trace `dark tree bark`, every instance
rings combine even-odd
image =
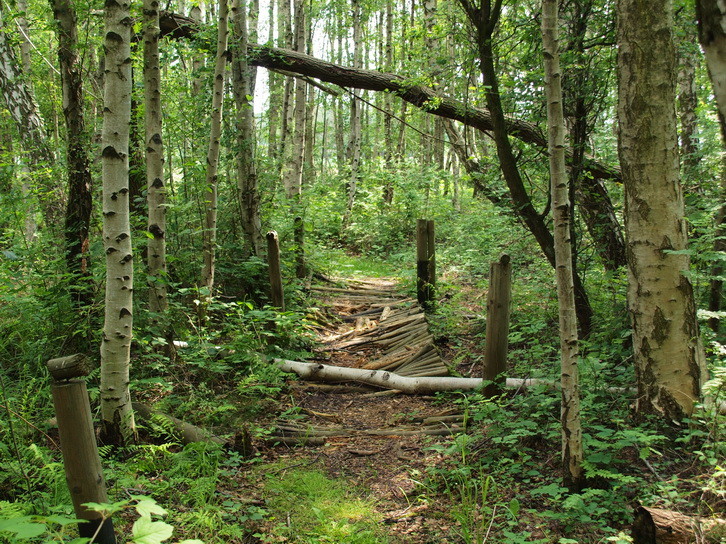
[[[91,275],[88,264],[89,228],[92,209],[92,200],[91,187],[92,181],[88,148],[90,144],[84,121],[83,108],[82,66],[77,49],[77,21],[76,14],[69,0],[51,0],[50,4],[56,21],[59,43],[58,54],[61,77],[63,100],[62,106],[67,128],[68,198],[65,217],[65,226],[66,262],[68,270],[72,276],[71,295],[76,304],[86,307],[92,304],[92,294],[89,283]]]
[[[459,0],[476,32],[480,67],[486,87],[486,99],[491,118],[492,130],[502,173],[517,211],[519,215],[535,238],[548,261],[554,268],[555,260],[554,239],[543,218],[534,207],[523,183],[509,138],[509,130],[503,111],[494,61],[492,38],[499,19],[501,4],[501,0],[496,0],[494,7],[489,0],[483,0],[480,7],[476,7],[467,0]],[[578,274],[573,274],[575,292],[576,310],[581,336],[586,337],[591,329],[593,312],[586,293]]]
[[[615,270],[626,265],[625,246],[621,226],[617,219],[611,199],[602,181],[582,173],[584,165],[588,140],[597,117],[598,101],[602,103],[604,91],[607,87],[602,85],[592,65],[593,61],[588,55],[584,41],[588,33],[588,25],[593,9],[593,0],[577,0],[570,3],[569,33],[570,40],[566,48],[574,58],[570,68],[563,75],[564,106],[566,115],[571,119],[570,136],[572,151],[571,167],[569,172],[571,192],[570,199],[573,204],[577,202],[580,206],[580,211],[590,236],[595,242],[595,247],[605,270]],[[572,258],[576,260],[576,251]]]

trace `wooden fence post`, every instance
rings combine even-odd
[[[432,303],[435,297],[435,256],[434,233],[434,224],[433,220],[419,219],[417,222],[416,237],[417,245],[417,300],[427,312],[432,308]]]
[[[266,236],[267,243],[269,276],[271,288],[271,299],[272,305],[284,311],[285,307],[284,302],[284,295],[282,283],[279,242],[276,231],[269,231]]]
[[[484,381],[495,382],[484,387],[485,395],[492,396],[499,394],[504,386],[506,378],[506,370],[511,293],[511,265],[509,255],[503,254],[498,262],[492,263],[490,267],[490,277],[487,304],[486,334],[483,376]]]
[[[430,301],[435,300],[436,274],[435,238],[435,227],[434,220],[427,220],[427,244],[428,266],[428,278],[430,294]]]
[[[86,508],[83,504],[89,502],[104,503],[108,502],[105,484],[93,426],[91,410],[85,382],[82,377],[88,375],[91,369],[88,359],[84,355],[77,354],[66,357],[48,360],[47,367],[53,379],[52,390],[67,483],[77,519],[87,520],[79,525],[79,534],[81,538],[91,538],[98,532],[93,542],[101,544],[116,544],[112,522],[110,518],[104,521],[100,513]]]
[[[294,241],[296,248],[296,277],[299,279],[305,279],[307,272],[305,261],[304,240],[304,222],[302,217],[296,217],[294,221]]]

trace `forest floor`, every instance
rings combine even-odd
[[[422,494],[422,482],[427,472],[444,461],[443,446],[451,441],[451,435],[464,430],[462,410],[451,401],[432,396],[406,395],[355,386],[318,385],[295,382],[291,389],[288,405],[279,407],[283,413],[293,413],[292,428],[307,427],[311,436],[327,429],[344,429],[345,436],[327,436],[323,445],[304,444],[304,436],[300,445],[275,444],[273,439],[262,451],[266,463],[281,463],[280,474],[290,467],[302,467],[323,470],[329,478],[342,479],[372,505],[386,542],[429,543],[459,542],[446,539],[451,530],[451,517],[444,512],[451,507],[442,500],[432,501]],[[376,317],[348,317],[371,311],[371,305],[385,311],[388,303],[415,312],[418,307],[415,302],[396,293],[396,283],[385,279],[368,279],[351,282],[353,293],[344,289],[318,291],[320,305],[334,318],[317,330],[322,347],[317,352],[319,361],[331,365],[361,368],[382,353],[374,344],[355,345],[356,337],[376,327]],[[284,521],[289,526],[295,523],[295,512],[288,512]],[[250,482],[249,492],[256,497],[255,483]],[[309,501],[300,501],[298,508],[309,508]],[[275,423],[285,427],[285,421]]]

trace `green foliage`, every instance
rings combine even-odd
[[[72,544],[88,544],[94,540],[90,538],[73,538],[68,533],[73,531],[79,520],[59,515],[41,516],[21,515],[17,508],[0,501],[0,535],[10,544],[24,542],[66,542]],[[168,513],[151,498],[143,496],[134,496],[130,499],[113,503],[85,503],[86,508],[99,513],[103,521],[124,510],[133,509],[138,516],[131,528],[131,534],[127,540],[128,544],[159,544],[171,538],[174,529],[172,525],[160,520],[153,520],[151,516],[164,516]],[[204,544],[199,540],[183,540],[176,544]]]
[[[316,543],[381,544],[388,542],[378,524],[378,516],[372,503],[356,497],[346,482],[329,478],[319,470],[309,469],[298,469],[272,465],[266,468],[267,475],[265,485],[268,501],[268,520],[265,531],[256,535],[263,542],[274,542],[284,537],[286,541],[310,544]],[[305,504],[305,508],[300,508],[300,503]]]

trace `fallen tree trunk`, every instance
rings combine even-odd
[[[250,435],[246,428],[236,433],[233,439],[226,440],[215,435],[205,429],[186,422],[168,414],[156,410],[145,404],[134,402],[131,406],[139,420],[145,423],[149,423],[158,418],[163,426],[168,426],[171,433],[177,437],[183,445],[198,442],[204,442],[216,444],[239,453],[246,458],[254,453]]]
[[[479,378],[437,377],[415,377],[401,376],[390,372],[373,370],[349,368],[279,359],[274,360],[283,371],[296,373],[303,379],[326,381],[353,381],[399,391],[410,394],[425,394],[443,391],[466,390],[476,390],[482,386],[483,380]],[[543,380],[535,380],[507,379],[507,387],[518,387],[535,385],[535,382],[547,383]]]
[[[292,50],[249,44],[249,64],[266,68],[314,78],[344,87],[393,93],[405,101],[429,113],[461,122],[482,131],[488,132],[493,129],[491,113],[487,109],[474,107],[464,102],[443,96],[435,90],[424,86],[412,84],[409,80],[399,75],[338,65]],[[162,10],[160,17],[162,36],[168,35],[176,39],[188,39],[198,33],[201,25],[187,17]],[[506,129],[509,135],[547,151],[547,137],[536,124],[510,117],[506,117]],[[594,159],[587,158],[583,170],[597,179],[607,179],[621,182],[621,173],[618,169]],[[568,161],[572,152],[568,152]]]
[[[681,544],[714,543],[723,542],[722,538],[726,537],[726,520],[715,518],[703,518],[685,515],[671,510],[639,506],[636,510],[632,530],[633,544]]]
[[[195,442],[209,442],[224,446],[230,446],[227,441],[214,435],[205,429],[198,427],[167,414],[154,410],[150,406],[140,403],[133,402],[132,407],[136,415],[144,422],[151,422],[155,417],[163,421],[162,425],[169,425],[173,435],[176,435],[183,444],[187,444]]]
[[[296,51],[250,44],[249,52],[249,64],[277,70],[284,70],[342,86],[375,91],[390,92],[428,113],[458,121],[482,131],[488,132],[493,129],[492,114],[487,109],[474,107],[466,103],[442,95],[433,89],[424,86],[412,84],[409,80],[399,75],[337,65]],[[525,142],[547,150],[547,137],[536,124],[507,116],[506,129],[508,134]],[[621,177],[619,170],[594,159],[586,159],[584,169],[596,179],[608,179],[620,181]],[[567,159],[571,159],[570,152]]]

